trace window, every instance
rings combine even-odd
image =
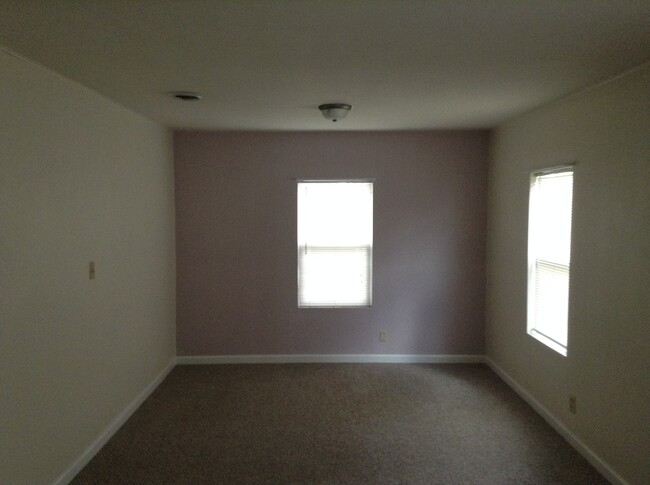
[[[567,356],[568,316],[572,203],[573,167],[562,167],[533,173],[531,177],[529,209],[528,270],[528,333],[562,355]]]
[[[298,307],[370,307],[372,302],[372,255],[373,233],[373,183],[369,181],[299,181],[298,186]]]

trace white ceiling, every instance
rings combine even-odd
[[[650,0],[450,0],[446,1],[382,0],[183,0],[0,0],[0,44],[83,84],[133,110],[169,126],[188,129],[299,130],[343,129],[360,130],[386,130],[490,127],[514,115],[650,60]],[[335,124],[322,118],[316,106],[328,102],[344,102],[354,105],[347,119]],[[204,97],[200,102],[181,102],[166,95],[173,90],[199,91]]]

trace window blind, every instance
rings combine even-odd
[[[373,193],[373,183],[352,181],[304,181],[298,183],[298,307],[356,307],[371,306],[372,298]]]
[[[565,356],[568,336],[568,323],[571,231],[573,172],[572,167],[533,173],[531,177],[529,214],[528,281],[528,332]]]

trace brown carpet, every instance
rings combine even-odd
[[[150,484],[285,483],[434,484],[601,484],[609,483],[485,365],[323,364],[288,364],[280,365],[242,365],[178,366],[72,482],[76,484]]]

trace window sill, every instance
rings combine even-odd
[[[529,335],[545,345],[560,354],[565,357],[567,356],[567,348],[535,330],[536,329],[531,329],[533,330],[528,331],[528,335]]]

